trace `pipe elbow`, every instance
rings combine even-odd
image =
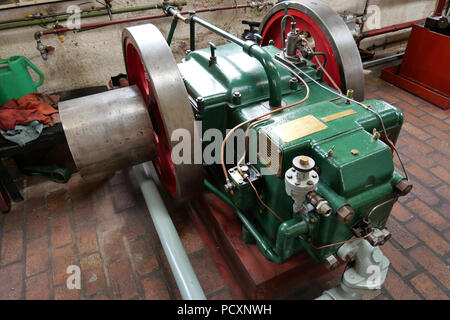
[[[267,75],[268,80],[269,84],[270,100],[270,106],[274,108],[280,107],[282,98],[281,85],[280,86],[281,79],[279,71],[277,65],[273,61],[272,56],[266,51],[255,43],[248,46],[248,55],[252,56],[258,60],[262,65]]]

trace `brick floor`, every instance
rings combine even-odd
[[[86,184],[77,174],[65,185],[49,182],[33,177],[18,177],[26,202],[14,204],[11,213],[0,216],[0,299],[180,299],[180,295],[140,193],[128,169],[117,173],[104,183]],[[390,270],[382,292],[364,299],[448,299],[450,290],[449,251],[450,230],[449,226],[450,140],[450,114],[424,101],[377,78],[379,67],[366,77],[367,98],[383,99],[397,105],[404,113],[405,123],[397,145],[414,184],[413,192],[396,204],[388,225],[394,236],[382,249],[391,262]],[[231,299],[231,295],[214,262],[211,254],[205,247],[186,210],[179,210],[173,217],[178,231],[207,296],[211,299]],[[323,277],[313,284],[298,289],[295,295],[299,298],[315,296],[323,290],[336,285],[340,278]],[[68,265],[78,265],[82,271],[81,290],[69,290],[66,286]]]

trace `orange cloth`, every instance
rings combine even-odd
[[[18,99],[12,99],[6,102],[0,109],[0,129],[5,131],[14,129],[15,126],[19,124],[25,124],[30,122],[36,120],[44,124],[49,124],[52,120],[51,115],[59,112],[50,105],[44,102],[40,101],[41,93],[30,93]]]

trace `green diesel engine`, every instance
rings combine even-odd
[[[333,298],[364,293],[369,287],[370,265],[379,268],[378,285],[384,281],[389,263],[378,247],[391,237],[385,225],[394,204],[398,198],[412,190],[405,172],[394,171],[395,144],[403,121],[402,113],[392,105],[379,100],[364,100],[364,81],[359,53],[349,30],[341,18],[321,1],[287,1],[275,5],[266,15],[252,41],[238,38],[201,19],[193,11],[186,17],[172,7],[166,7],[166,12],[174,17],[168,40],[164,38],[155,26],[149,24],[126,28],[123,34],[124,57],[131,87],[115,90],[123,99],[109,98],[108,114],[133,102],[134,107],[115,115],[114,121],[104,118],[101,127],[107,145],[100,151],[96,144],[86,151],[87,135],[83,128],[90,119],[70,120],[80,115],[79,106],[89,109],[101,99],[97,95],[89,97],[82,102],[73,100],[61,106],[61,114],[68,142],[81,173],[86,176],[152,159],[163,185],[176,201],[186,201],[202,191],[204,185],[232,207],[242,222],[242,237],[246,243],[256,245],[268,260],[280,264],[305,249],[314,260],[333,270],[339,263],[339,259],[353,262],[353,267],[346,269],[342,286],[329,291],[323,298]],[[190,26],[190,49],[181,63],[177,64],[170,50],[170,44],[178,19]],[[207,48],[196,50],[195,27],[204,27],[228,40],[228,44],[217,46],[210,42]],[[114,142],[119,124],[127,136],[126,143]],[[130,119],[139,120],[142,125],[130,127]],[[151,120],[141,112],[148,109]],[[111,165],[111,158],[118,160]]]

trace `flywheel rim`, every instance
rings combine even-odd
[[[152,23],[125,28],[122,35],[124,59],[130,84],[136,84],[140,90],[146,101],[155,130],[155,137],[158,149],[158,155],[153,161],[161,181],[170,195],[178,201],[185,202],[201,192],[203,184],[203,165],[194,163],[194,142],[197,137],[193,112],[184,83],[173,55],[166,41],[158,29]],[[188,131],[190,135],[191,156],[190,163],[173,164],[171,150],[179,142],[170,140],[173,130],[184,129]]]
[[[349,89],[354,89],[354,98],[357,100],[364,100],[364,78],[362,64],[358,49],[349,29],[341,17],[326,4],[318,0],[296,0],[277,3],[264,17],[260,25],[260,33],[263,37],[263,45],[268,44],[269,40],[274,40],[277,47],[280,47],[281,41],[280,23],[283,16],[286,4],[288,4],[288,14],[293,15],[297,23],[297,27],[302,26],[309,25],[310,30],[306,30],[317,35],[314,40],[319,42],[322,50],[328,51],[326,69],[341,88],[344,93]]]

